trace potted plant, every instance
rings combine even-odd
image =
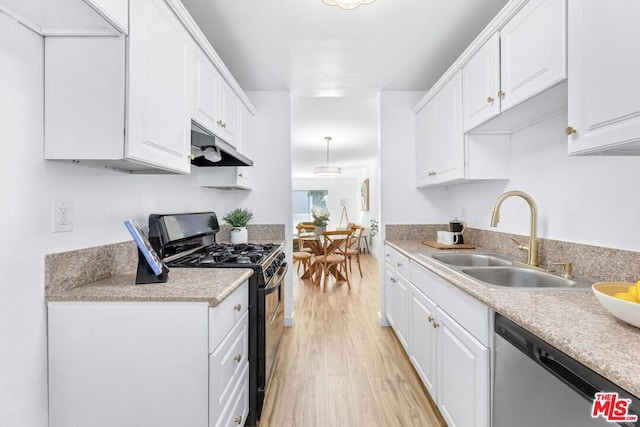
[[[325,209],[314,207],[312,209],[312,213],[313,223],[315,227],[315,234],[319,235],[325,232],[329,221],[329,216],[330,216],[329,212]]]
[[[242,208],[236,208],[224,216],[223,220],[232,227],[231,232],[231,244],[237,244],[248,243],[248,233],[246,227],[249,222],[253,219],[253,214],[250,210]]]

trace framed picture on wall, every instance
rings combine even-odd
[[[365,179],[361,184],[360,197],[361,195],[361,210],[364,211],[369,211],[369,179]]]

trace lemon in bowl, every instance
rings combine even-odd
[[[616,282],[599,282],[592,285],[593,292],[596,298],[602,306],[614,316],[623,321],[632,325],[640,328],[640,301],[639,296],[640,292],[640,280],[638,283]]]

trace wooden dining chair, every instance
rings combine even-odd
[[[345,252],[345,254],[348,260],[349,266],[350,271],[352,271],[352,259],[356,258],[357,263],[359,272],[361,277],[363,277],[360,261],[361,244],[361,240],[362,234],[366,227],[352,223],[351,228],[352,234],[350,238],[349,243],[350,243]]]
[[[298,236],[305,233],[313,233],[315,230],[315,226],[312,224],[302,223],[298,223],[296,226]],[[298,251],[312,253],[312,249],[304,246],[304,240],[298,238]]]
[[[333,273],[337,281],[344,278],[350,290],[350,284],[347,265],[347,258],[344,254],[347,250],[352,232],[351,230],[337,230],[335,231],[328,231],[323,233],[323,254],[315,257],[315,260],[318,266],[317,278],[316,279],[318,284],[320,280],[319,274],[322,274],[324,290],[326,293],[327,283],[327,278],[330,273]]]

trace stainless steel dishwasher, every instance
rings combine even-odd
[[[632,418],[640,413],[640,400],[583,365],[550,345],[503,316],[495,314],[495,344],[493,406],[493,427],[544,427],[640,426],[640,422],[623,421],[625,422],[605,421],[604,413],[596,418],[592,417],[593,400],[596,392],[617,392],[619,399],[632,399],[629,404],[624,404],[624,412]],[[598,412],[603,413],[606,405],[604,403]]]

